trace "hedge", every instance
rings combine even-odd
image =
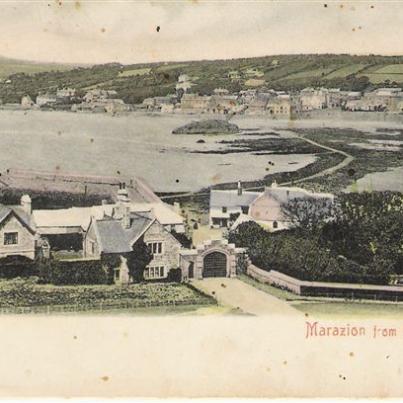
[[[38,272],[41,283],[50,283],[56,285],[79,285],[102,284],[112,284],[112,278],[111,271],[105,263],[100,260],[89,260],[61,261],[51,260],[38,263]]]
[[[6,278],[8,279],[16,277],[27,277],[34,276],[38,274],[38,270],[35,264],[35,262],[24,256],[17,255],[13,256],[9,256],[0,259],[0,278]]]

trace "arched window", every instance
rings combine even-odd
[[[273,223],[273,229],[277,229],[278,227],[278,223],[279,222],[275,221]]]

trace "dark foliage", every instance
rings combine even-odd
[[[127,263],[129,268],[129,272],[132,277],[134,282],[139,282],[144,281],[144,271],[146,267],[152,260],[153,256],[148,245],[144,241],[144,237],[142,237],[133,245],[133,252],[127,254]]]
[[[34,261],[24,256],[15,255],[13,256],[9,256],[0,259],[0,278],[3,278],[28,277],[37,275],[38,271]]]
[[[109,268],[99,260],[66,261],[46,260],[37,263],[39,274],[40,282],[45,283],[50,283],[56,285],[75,285],[106,284],[110,283]]]

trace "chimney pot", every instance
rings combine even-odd
[[[238,181],[237,192],[238,196],[242,195],[242,188],[241,181]]]

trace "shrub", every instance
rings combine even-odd
[[[109,267],[100,260],[89,260],[61,261],[51,260],[39,263],[39,271],[40,281],[44,283],[50,283],[56,285],[102,284],[109,284],[111,279]]]
[[[38,273],[35,262],[24,256],[16,255],[14,256],[8,256],[4,258],[0,259],[0,278],[4,278],[27,277],[33,276]]]
[[[173,269],[169,270],[167,278],[168,283],[169,282],[181,282],[182,274],[180,268],[175,268],[177,269]]]

